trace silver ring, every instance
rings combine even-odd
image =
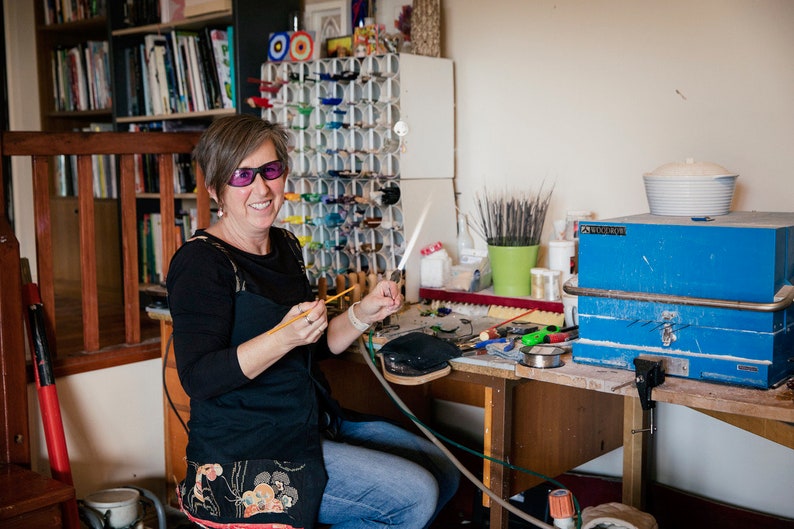
[[[305,312],[302,308],[302,304],[299,304],[298,307],[299,313],[302,314]]]
[[[304,318],[310,326],[314,323],[314,321],[309,319],[308,315],[305,315]]]

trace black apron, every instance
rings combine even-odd
[[[189,454],[201,454],[200,461],[187,460],[187,477],[178,487],[181,506],[192,521],[206,527],[255,528],[274,523],[287,524],[297,528],[313,529],[327,478],[320,445],[319,412],[315,382],[311,374],[312,346],[305,346],[291,351],[246,385],[212,399],[191,402],[190,437]],[[246,291],[243,282],[238,280],[231,345],[238,345],[276,326],[290,309],[266,298]],[[226,249],[216,242],[204,239],[225,253],[239,275],[236,265]],[[245,453],[245,459],[235,456]]]

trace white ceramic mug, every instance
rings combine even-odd
[[[567,327],[578,325],[578,296],[577,296],[563,292],[562,299],[564,311],[564,325]]]

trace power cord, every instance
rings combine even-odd
[[[443,440],[469,453],[491,462],[497,463],[510,469],[530,474],[541,478],[560,488],[568,490],[565,486],[553,479],[544,475],[492,457],[457,443],[434,431],[417,418],[395,392],[377,368],[375,356],[375,351],[372,339],[374,331],[370,330],[366,344],[361,344],[360,350],[365,362],[401,412],[417,425],[427,438],[437,446],[470,482],[506,510],[525,521],[542,529],[555,529],[555,528],[517,508],[497,495],[467,469],[449,450],[439,439]],[[571,491],[571,493],[576,513],[576,528],[581,529],[581,513],[578,501]]]

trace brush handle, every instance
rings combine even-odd
[[[290,325],[300,319],[304,317],[303,313],[297,315],[291,319],[266,332],[267,336],[268,335],[272,334]],[[330,302],[335,300],[346,294],[354,289],[355,285],[323,301],[326,305]]]
[[[521,318],[537,310],[533,308],[512,318],[508,319],[488,328],[485,332],[495,329],[501,326]]]

